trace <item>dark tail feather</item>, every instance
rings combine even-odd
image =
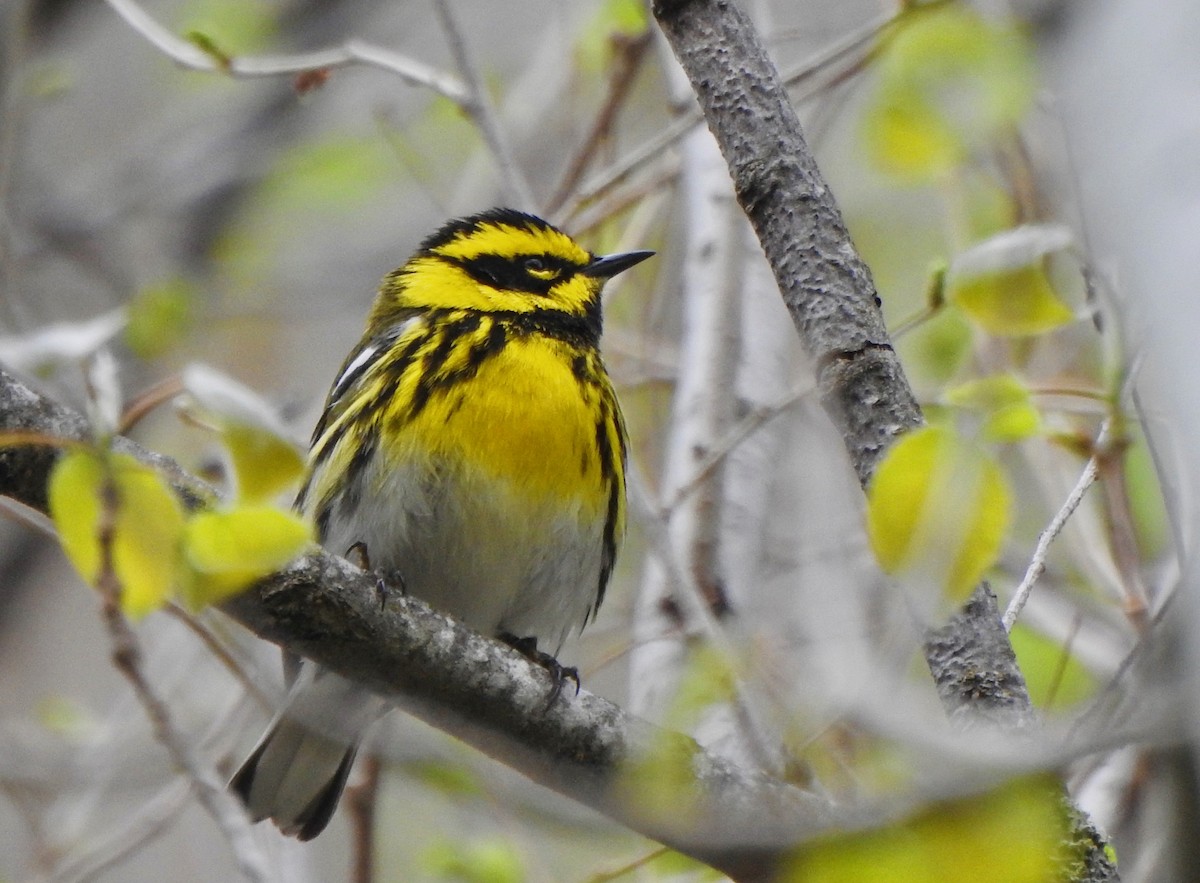
[[[335,811],[351,770],[357,750],[357,743],[349,745],[312,731],[295,721],[285,717],[276,723],[231,779],[230,787],[242,800],[254,821],[270,818],[284,834],[306,841],[315,837],[326,827]]]
[[[295,835],[301,842],[311,840],[323,831],[333,816],[345,787],[356,756],[357,744],[347,750],[334,776],[329,780],[327,785],[313,800],[298,817],[296,821],[302,825]]]

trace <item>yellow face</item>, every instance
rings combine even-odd
[[[386,279],[373,318],[381,319],[400,310],[446,308],[518,314],[549,311],[596,322],[598,328],[600,291],[606,278],[650,255],[649,251],[599,258],[582,248],[570,237],[536,217],[507,209],[496,209],[450,223],[425,241],[415,256]]]

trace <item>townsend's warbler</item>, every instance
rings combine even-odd
[[[372,567],[397,575],[405,590],[485,633],[503,637],[547,661],[561,686],[562,671],[550,655],[536,651],[536,640],[556,653],[570,630],[585,625],[603,599],[625,525],[625,433],[618,403],[598,349],[601,326],[600,292],[605,280],[652,255],[641,251],[597,257],[543,220],[514,210],[496,209],[447,223],[384,281],[361,338],[334,381],[312,439],[306,477],[296,506],[313,520],[319,540],[334,554],[362,548]],[[385,708],[362,688],[312,665],[299,675],[285,709],[231,782],[256,820],[269,817],[286,833],[310,840],[326,826],[338,802],[362,732]]]

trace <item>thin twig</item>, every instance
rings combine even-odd
[[[354,883],[374,883],[374,847],[376,826],[375,821],[382,765],[377,754],[371,753],[359,763],[362,780],[346,792],[346,806],[350,816],[353,838],[353,859],[350,880]]]
[[[1063,642],[1062,649],[1058,659],[1047,689],[1044,707],[1047,711],[1054,703],[1072,657],[1072,647],[1082,627],[1083,621],[1082,612],[1076,610],[1067,634]]]
[[[809,79],[843,57],[859,49],[877,38],[893,25],[905,14],[903,10],[897,13],[889,13],[885,15],[823,48],[791,70],[781,73],[782,84],[790,90],[805,83]],[[856,58],[854,65],[860,63]]]
[[[662,159],[666,151],[694,128],[704,123],[704,116],[698,108],[692,107],[645,143],[626,156],[584,182],[579,188],[574,199],[564,214],[567,218],[573,217],[589,204],[612,188],[621,184],[631,175],[653,161]],[[795,89],[824,67],[878,35],[895,22],[899,16],[891,15],[887,19],[872,23],[826,50],[807,60],[786,74],[784,81],[789,90]],[[820,85],[792,97],[796,101],[803,101],[825,88]]]
[[[680,117],[648,141],[625,157],[584,182],[579,188],[574,199],[562,213],[565,218],[572,218],[587,205],[624,181],[643,166],[655,160],[665,161],[665,151],[695,127],[703,123],[703,115],[698,111],[692,111]]]
[[[1075,486],[1059,511],[1039,536],[1031,561],[1023,578],[1002,617],[1004,629],[1010,632],[1027,601],[1036,582],[1045,570],[1049,546],[1064,528],[1067,521],[1078,507],[1084,495],[1099,476],[1101,451],[1107,443],[1111,422],[1106,420],[1097,439],[1094,453],[1087,463]]]
[[[496,113],[474,59],[467,47],[465,38],[450,8],[449,0],[435,0],[434,10],[438,17],[458,69],[466,84],[467,92],[459,104],[479,129],[497,164],[510,198],[518,207],[531,210],[535,207],[532,192],[516,163],[511,147],[498,121]]]
[[[661,193],[676,182],[679,174],[679,162],[673,157],[666,160],[654,173],[628,187],[612,193],[593,205],[586,215],[576,213],[570,227],[576,235],[585,236],[598,227],[635,206],[639,206]]]
[[[160,380],[131,399],[122,413],[115,431],[119,434],[126,434],[152,411],[173,399],[185,391],[181,376],[176,373]]]
[[[141,803],[117,820],[117,827],[95,839],[90,839],[82,851],[75,851],[53,870],[54,883],[85,883],[99,878],[103,872],[117,864],[161,835],[187,805],[192,785],[184,776],[173,780],[159,792]]]
[[[587,879],[587,883],[609,883],[617,880],[632,879],[635,873],[643,869],[652,862],[665,855],[669,851],[661,847],[649,852],[612,870],[597,872]]]
[[[1148,625],[1148,593],[1140,570],[1140,556],[1132,513],[1132,505],[1123,465],[1129,448],[1129,439],[1123,436],[1099,452],[1098,468],[1102,486],[1106,526],[1109,542],[1124,594],[1124,612],[1137,631],[1144,631]]]
[[[726,433],[716,446],[709,451],[706,457],[694,466],[694,472],[689,479],[676,488],[670,499],[660,506],[661,514],[667,516],[702,483],[725,458],[752,433],[813,391],[815,387],[810,383],[790,394],[785,400],[776,404],[754,408]]]
[[[269,714],[274,712],[275,704],[211,630],[194,615],[173,601],[164,608],[164,612],[176,618],[202,642],[209,653],[226,668],[258,706]]]
[[[120,609],[121,584],[114,568],[113,553],[117,508],[119,504],[116,488],[109,482],[101,489],[102,504],[97,526],[97,539],[100,552],[100,563],[96,584],[102,600],[102,613],[111,638],[113,665],[131,685],[151,724],[158,742],[166,748],[176,766],[188,777],[200,802],[222,831],[234,855],[236,863],[243,877],[256,883],[266,883],[270,876],[266,858],[256,843],[249,818],[243,808],[210,766],[194,756],[192,748],[174,726],[166,704],[157,694],[144,675],[142,653],[136,635]]]
[[[561,208],[591,163],[600,147],[610,136],[618,114],[629,95],[634,81],[652,41],[652,32],[647,30],[635,37],[614,37],[613,41],[617,49],[612,70],[609,77],[608,94],[579,150],[572,159],[559,185],[544,207],[546,216],[552,215]]]
[[[300,54],[247,57],[231,56],[223,57],[173,33],[155,20],[134,0],[107,0],[108,4],[140,35],[153,46],[180,66],[191,70],[221,73],[237,78],[250,78],[291,75],[359,64],[378,68],[397,75],[410,85],[428,88],[464,107],[470,96],[467,87],[455,77],[400,54],[357,39],[348,40],[340,46]]]
[[[571,222],[571,232],[579,236],[587,236],[597,228],[632,208],[643,205],[659,196],[679,178],[679,162],[673,157],[657,169],[655,174],[608,195],[602,202],[594,203],[585,215],[575,215],[575,220]],[[608,286],[605,286],[605,300],[607,301]],[[619,276],[614,281],[621,281]]]

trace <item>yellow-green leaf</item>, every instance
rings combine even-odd
[[[1044,333],[1072,321],[1075,315],[1058,295],[1047,273],[1047,260],[1050,255],[1068,248],[1073,242],[1070,231],[1060,225],[1024,225],[997,234],[971,247],[954,260],[950,275],[950,298],[975,322],[991,334],[1003,336],[1026,336]]]
[[[997,336],[1030,336],[1044,333],[1073,321],[1075,315],[1059,298],[1042,267],[1032,265],[1009,270],[955,278],[951,286],[952,300],[974,321],[985,330]]]
[[[686,665],[669,709],[665,709],[665,720],[677,730],[689,730],[708,708],[719,703],[730,701],[735,693],[735,675],[730,661],[725,654],[708,644],[699,644],[689,652]]]
[[[899,823],[884,828],[834,836],[803,846],[780,878],[789,883],[877,883],[1044,883],[1061,878],[1068,824],[1059,785],[1049,775],[1036,775],[1014,780],[984,794],[936,804]]]
[[[988,414],[980,429],[981,437],[986,440],[1004,443],[1013,443],[1038,435],[1042,428],[1042,414],[1031,401],[1025,401],[1004,406]]]
[[[122,610],[135,619],[165,604],[178,572],[180,543],[185,518],[178,500],[157,472],[128,456],[80,450],[67,453],[54,468],[49,485],[50,510],[66,554],[86,581],[94,585],[101,575],[102,558],[99,531],[104,510],[104,494],[111,489],[112,522],[111,555],[113,574],[119,584]]]
[[[966,596],[998,556],[1011,519],[1011,495],[1000,467],[983,449],[946,427],[925,427],[908,433],[893,446],[877,469],[868,494],[868,532],[877,558],[885,571],[939,587],[943,596],[956,601]]]
[[[94,718],[86,706],[73,698],[63,695],[50,695],[39,701],[35,709],[35,718],[40,726],[57,736],[80,741],[97,733],[103,725]]]
[[[322,139],[303,139],[279,157],[240,203],[239,209],[212,246],[213,257],[222,274],[221,286],[232,307],[242,313],[258,309],[276,309],[281,287],[296,271],[298,243],[324,241],[328,230],[367,205],[377,205],[379,199],[401,193],[400,183],[409,179],[397,159],[395,147],[381,136],[353,137],[339,135]],[[438,146],[442,153],[467,149],[474,132]],[[412,120],[406,118],[402,133],[405,140],[414,137],[407,129]]]
[[[190,0],[181,10],[181,18],[185,23],[182,29],[187,39],[211,56],[224,67],[228,66],[231,54],[244,53],[265,49],[271,36],[276,30],[276,6],[259,0]]]
[[[972,329],[969,323],[958,310],[941,310],[930,319],[916,327],[898,342],[903,362],[915,376],[914,383],[939,386],[949,381],[958,371],[969,354],[972,342]]]
[[[883,171],[899,179],[918,181],[943,173],[957,166],[965,158],[966,146],[952,127],[924,99],[908,90],[894,89],[876,101],[866,119],[865,142],[874,163]]]
[[[950,405],[986,412],[1029,400],[1029,389],[1020,379],[1011,374],[998,374],[972,380],[952,387],[945,392],[945,399]]]
[[[1032,401],[1029,388],[1018,378],[1010,374],[999,374],[966,382],[946,391],[945,398],[949,404],[983,413],[985,419],[981,429],[982,438],[1002,442],[1014,442],[1036,435],[1041,429],[1041,414]]]
[[[89,450],[72,450],[64,454],[55,465],[48,482],[48,496],[49,510],[65,554],[86,582],[94,584],[98,575],[101,558],[97,532],[99,526],[101,507],[100,495],[104,480],[104,469],[99,455]]]
[[[429,847],[422,856],[421,863],[425,879],[455,881],[459,883],[524,883],[528,878],[519,854],[509,840],[494,836],[465,841],[462,837],[447,838]]]
[[[289,441],[262,427],[233,424],[224,430],[223,437],[231,458],[237,481],[238,497],[241,502],[248,504],[261,503],[267,501],[298,480],[304,468],[304,460],[298,449]]]
[[[115,455],[113,466],[119,501],[113,552],[114,565],[122,586],[121,604],[127,615],[137,618],[164,605],[169,597],[180,563],[179,552],[184,523],[184,516],[179,501],[157,472],[123,455]]]
[[[1080,661],[1058,642],[1019,623],[1010,632],[1010,640],[1026,682],[1031,700],[1038,708],[1059,707],[1070,707],[1094,695],[1097,685],[1096,680]]]
[[[406,774],[418,781],[424,786],[438,792],[456,797],[482,797],[487,793],[475,769],[465,766],[460,762],[443,759],[431,760],[414,761],[405,765]]]
[[[605,0],[596,13],[595,17],[578,31],[575,55],[578,67],[583,71],[597,76],[604,72],[614,53],[615,39],[618,35],[630,37],[644,32],[648,25],[646,6],[638,0]]]
[[[1130,507],[1139,547],[1143,558],[1149,560],[1161,554],[1168,545],[1169,521],[1157,472],[1145,437],[1139,437],[1125,450],[1124,467],[1130,502]]]
[[[878,82],[863,119],[865,138],[872,159],[884,171],[906,180],[925,181],[954,169],[974,149],[1020,119],[1033,98],[1034,81],[1031,46],[1013,25],[986,19],[958,4],[931,10],[913,11],[903,16],[896,30],[889,32],[881,53]]]
[[[144,359],[153,358],[169,350],[181,340],[190,325],[192,304],[195,296],[193,289],[186,281],[177,278],[164,281],[141,290],[129,305],[128,320],[124,333],[125,343],[134,354]]]
[[[288,438],[286,430],[271,404],[246,386],[214,369],[201,365],[190,365],[182,373],[183,384],[202,418],[219,430],[229,453],[237,486],[237,499],[245,505],[266,502],[300,477],[303,467],[303,458],[297,446]]]
[[[261,198],[273,203],[278,211],[328,209],[344,212],[353,211],[377,193],[380,186],[396,174],[393,158],[378,137],[363,138],[339,136],[325,139],[300,142],[285,153],[263,183]]]
[[[622,772],[622,787],[629,801],[651,816],[668,814],[682,824],[693,810],[697,796],[693,781],[694,744],[679,733],[693,731],[711,710],[731,700],[735,692],[735,673],[728,655],[706,643],[691,648],[677,689],[659,713],[665,727],[651,743],[645,753],[631,760]]]
[[[286,565],[302,552],[311,540],[311,531],[307,522],[298,515],[275,507],[256,505],[239,507],[225,511],[200,512],[188,522],[184,540],[187,559],[193,573],[183,592],[186,601],[193,609],[218,602],[244,589],[258,579]]]

